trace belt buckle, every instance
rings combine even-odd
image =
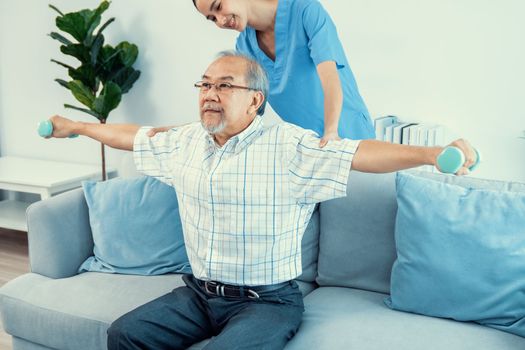
[[[251,289],[247,289],[247,290],[249,294],[248,293],[248,298],[253,299],[259,299],[260,297],[255,291]]]
[[[225,292],[225,285],[217,282],[215,281],[205,281],[204,283],[205,291],[209,294],[216,296],[219,296],[226,297]],[[255,300],[260,298],[259,294],[253,290],[251,289],[246,289],[244,290],[248,293],[247,297]],[[242,298],[242,295],[238,295],[241,296]]]
[[[205,281],[204,284],[206,292],[210,294],[214,295],[218,294],[216,292],[217,285],[216,282],[212,281]]]
[[[205,289],[209,294],[219,296],[223,296],[224,298],[224,285],[219,284],[218,282],[212,281],[205,281]]]

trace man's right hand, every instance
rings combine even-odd
[[[94,123],[73,121],[63,117],[56,115],[49,119],[53,125],[53,132],[51,137],[60,138],[65,138],[75,134],[85,136],[98,141],[112,148],[132,151],[133,149],[135,137],[140,128],[140,126],[133,124],[110,124]]]
[[[69,119],[56,115],[49,119],[53,126],[53,134],[49,137],[61,138],[65,138],[70,136],[75,133],[75,129],[79,123]]]

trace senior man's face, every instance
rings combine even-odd
[[[247,89],[243,89],[247,84],[245,77],[246,67],[246,63],[242,58],[236,57],[222,57],[213,62],[208,68],[202,78],[204,85],[199,94],[200,119],[203,126],[209,133],[216,134],[227,132],[234,134],[249,124],[255,115],[253,107],[253,91]]]

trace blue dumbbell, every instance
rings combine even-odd
[[[440,171],[444,173],[454,174],[461,168],[465,161],[465,156],[463,152],[458,148],[453,146],[449,146],[443,149],[443,150],[437,158],[437,165]],[[475,149],[476,155],[476,162],[468,169],[473,172],[477,167],[481,160],[481,156],[479,152]]]
[[[38,132],[39,136],[44,137],[49,137],[52,135],[53,131],[53,125],[51,121],[50,120],[47,120],[39,122],[38,127]],[[70,138],[74,138],[79,136],[77,134],[73,134],[68,137]]]

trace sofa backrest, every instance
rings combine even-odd
[[[391,268],[396,257],[394,235],[397,206],[395,186],[395,173],[387,174],[368,174],[352,171],[348,182],[347,197],[320,203],[320,234],[317,283],[322,286],[343,286],[385,293],[389,293]],[[415,175],[475,189],[484,189],[500,191],[525,191],[525,184],[460,176],[454,176],[434,173],[411,171]]]
[[[327,201],[320,204],[320,233],[317,283],[321,286],[343,286],[380,292],[389,293],[389,284],[391,268],[396,256],[393,233],[397,206],[395,194],[395,174],[368,174],[352,171],[350,175],[347,190],[347,197]]]

